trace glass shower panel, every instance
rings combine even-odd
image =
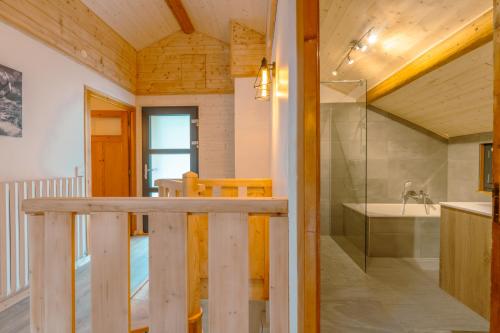
[[[322,234],[328,233],[342,250],[358,265],[366,271],[366,246],[367,223],[366,213],[367,191],[367,121],[366,80],[349,81],[338,81],[322,82],[320,117],[321,127],[321,215]]]

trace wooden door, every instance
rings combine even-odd
[[[91,149],[92,171],[92,196],[99,197],[126,197],[130,196],[130,169],[129,136],[130,134],[128,116],[128,112],[120,111],[91,111]]]

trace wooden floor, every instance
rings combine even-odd
[[[140,320],[131,322],[134,329],[142,326],[147,320],[147,290],[144,286],[148,276],[148,238],[144,236],[140,237],[133,237],[131,241],[131,295],[134,295],[132,302],[132,317]],[[90,333],[91,322],[90,321],[90,263],[78,268],[76,274],[76,309],[77,333]],[[0,313],[0,333],[29,333],[29,298],[19,303]]]

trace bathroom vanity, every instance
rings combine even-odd
[[[485,318],[489,319],[490,309],[490,291],[491,287],[490,276],[492,237],[492,203],[454,202],[441,203],[440,262],[440,287],[454,297]]]

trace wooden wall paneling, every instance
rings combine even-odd
[[[247,214],[233,213],[210,213],[209,218],[209,239],[208,243],[209,249],[209,293],[209,318],[208,323],[210,332],[227,333],[237,332],[242,333],[249,333],[249,305],[248,236]]]
[[[297,100],[298,104],[297,163],[298,181],[297,188],[298,206],[297,204],[298,214],[297,228],[298,240],[297,248],[298,254],[298,332],[317,333],[320,329],[320,292],[319,213],[319,165],[320,161],[319,150],[319,85],[320,81],[319,68],[319,0],[297,0],[298,80],[298,93]]]
[[[494,119],[493,120],[493,178],[494,183],[493,198],[493,216],[492,239],[492,253],[491,276],[491,305],[490,328],[490,332],[496,332],[500,331],[500,192],[500,104],[500,0],[494,0],[493,16],[494,18],[494,78],[493,93],[494,97],[493,112]]]
[[[75,276],[74,229],[73,213],[45,213],[44,232],[44,241],[43,260],[41,261],[45,266],[39,270],[43,270],[44,278],[43,284],[44,290],[44,304],[43,308],[44,316],[43,322],[44,330],[40,332],[63,333],[75,333]],[[38,256],[32,259],[39,262],[42,258]],[[33,247],[37,250],[37,244]]]
[[[44,333],[44,327],[45,311],[44,313],[45,303],[45,275],[44,270],[45,266],[44,262],[45,258],[45,219],[43,215],[29,215],[30,234],[29,259],[30,267],[29,271],[30,279],[30,317],[31,333]]]
[[[150,328],[152,332],[188,332],[188,274],[187,223],[187,213],[160,213],[149,215],[150,221],[150,279]]]
[[[5,0],[0,3],[0,18],[17,28],[37,38],[48,45],[64,53],[79,62],[89,67],[133,93],[136,87],[136,50],[103,21],[91,11],[79,0]]]
[[[231,25],[230,57],[231,63],[231,77],[256,77],[260,67],[262,58],[266,56],[266,36],[244,25],[232,20]]]
[[[270,302],[269,306],[270,316],[270,333],[289,333],[289,284],[288,280],[289,270],[288,240],[289,234],[288,217],[272,217],[270,223],[269,229],[270,259]]]
[[[229,45],[221,41],[198,32],[188,35],[181,32],[177,32],[150,46],[138,52],[138,70],[137,95],[191,94],[232,93],[234,89],[230,71],[230,64]]]
[[[7,205],[8,201],[7,192],[5,183],[0,183],[0,298],[7,296],[7,276],[8,272],[7,261],[7,255],[8,251],[7,246],[7,236],[8,238],[7,229],[7,220],[6,216],[8,207]]]
[[[92,333],[120,332],[129,332],[131,323],[130,308],[130,250],[128,213],[98,213],[91,216],[92,224],[90,231],[90,243],[92,247],[91,275]]]
[[[17,251],[19,242],[18,233],[18,213],[16,205],[17,199],[17,182],[9,182],[9,222],[10,244],[10,283],[9,288],[11,293],[17,292],[17,265],[18,251]]]

